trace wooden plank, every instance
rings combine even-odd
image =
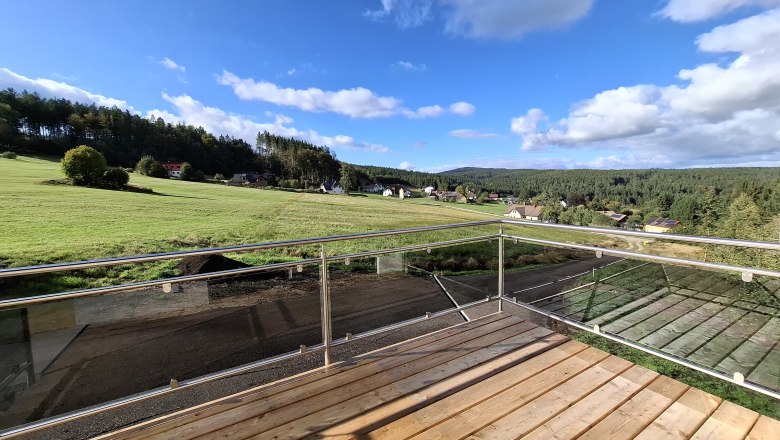
[[[476,384],[465,389],[457,389],[449,383],[458,378],[450,378],[433,385],[423,392],[410,394],[359,416],[331,426],[324,430],[316,433],[313,437],[335,439],[347,438],[375,431],[367,436],[373,438],[397,438],[407,437],[422,429],[421,422],[434,423],[477,403],[547,369],[552,368],[589,347],[577,341],[568,341],[487,378]],[[524,356],[521,349],[503,356],[510,359]],[[473,369],[466,373],[477,371]]]
[[[692,329],[700,325],[724,309],[722,305],[710,303],[705,304],[677,320],[671,322],[647,336],[638,341],[656,348],[661,348],[680,337]]]
[[[636,440],[659,440],[688,439],[699,428],[721,403],[722,399],[694,388],[689,388],[684,394],[640,433],[636,436]]]
[[[767,322],[769,317],[765,315],[751,312],[744,315],[737,321],[688,356],[688,359],[699,364],[712,367],[717,365],[733,351],[751,337]]]
[[[667,324],[676,320],[696,309],[705,303],[704,301],[691,298],[687,298],[669,308],[649,317],[645,320],[632,326],[620,333],[620,336],[633,341],[637,341],[649,335],[658,330]]]
[[[707,439],[714,440],[721,439],[725,440],[738,439],[742,439],[749,433],[753,426],[759,418],[759,414],[728,401],[724,401],[718,408],[696,432],[691,438],[693,440],[700,440]]]
[[[225,436],[230,438],[255,435],[311,415],[319,411],[340,405],[345,401],[389,385],[391,389],[401,381],[411,376],[422,377],[421,382],[437,376],[446,377],[462,369],[484,362],[501,354],[500,348],[515,349],[552,332],[525,322],[517,324],[470,340],[445,350],[434,344],[420,349],[429,354],[412,362],[405,362],[393,368],[381,370],[377,373],[354,380],[324,380],[288,391],[260,401],[256,401],[205,419],[198,420],[174,432],[177,437],[195,437],[207,434],[211,437]],[[516,336],[520,337],[518,342],[492,346],[497,343]],[[349,377],[349,372],[336,378]],[[165,432],[165,438],[173,433]]]
[[[163,432],[209,416],[232,409],[253,401],[264,399],[288,390],[327,378],[333,381],[333,376],[349,371],[353,373],[357,371],[367,374],[374,374],[389,366],[424,356],[417,349],[431,343],[441,343],[445,348],[460,343],[468,339],[465,334],[470,333],[471,337],[498,329],[519,321],[505,313],[492,315],[447,328],[361,355],[356,358],[357,364],[338,363],[328,368],[322,368],[264,385],[145,422],[103,435],[99,438],[113,438],[117,437],[130,439],[141,438]]]
[[[684,358],[715,337],[722,331],[727,328],[743,316],[745,312],[731,308],[726,308],[716,315],[700,325],[692,329],[685,334],[664,347],[664,351]]]
[[[610,355],[594,348],[587,348],[575,355],[548,367],[529,361],[527,374],[524,363],[507,371],[511,375],[506,382],[502,381],[501,385],[508,385],[501,390],[500,386],[483,388],[483,383],[479,384],[450,397],[390,423],[366,434],[365,438],[378,439],[407,438],[418,433],[425,438],[437,436],[445,438],[460,430],[462,425],[473,426],[478,423],[488,423],[502,414],[520,406],[559,384],[566,378],[575,376]],[[478,421],[486,418],[485,422]]]
[[[660,376],[654,381],[621,406],[617,411],[613,412],[582,435],[581,439],[590,439],[594,440],[607,439],[614,440],[631,439],[640,433],[643,429],[677,400],[684,392],[688,390],[689,386],[665,376]]]
[[[530,439],[544,439],[575,438],[610,414],[639,391],[656,379],[660,374],[635,365],[596,390],[547,422],[522,437]]]
[[[604,326],[604,330],[613,333],[620,333],[629,328],[653,316],[663,312],[686,299],[684,295],[670,294],[650,304],[645,307]]]
[[[587,369],[582,373],[562,383],[558,386],[509,413],[501,415],[498,419],[492,414],[487,414],[487,426],[484,426],[485,419],[474,425],[461,425],[451,438],[464,438],[473,433],[476,438],[509,439],[514,439],[531,431],[573,405],[632,366],[630,362],[611,356],[598,364]],[[420,438],[428,438],[423,431]]]
[[[776,438],[780,435],[780,421],[761,415],[747,436],[745,440],[762,440]]]

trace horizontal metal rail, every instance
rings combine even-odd
[[[0,310],[52,301],[60,301],[78,298],[159,286],[166,284],[177,284],[195,281],[244,275],[261,272],[321,263],[321,258],[307,259],[234,269],[213,272],[202,274],[189,275],[110,286],[93,288],[6,300],[0,300]],[[328,261],[335,261],[394,253],[438,248],[475,242],[486,241],[496,238],[497,234],[477,237],[430,243],[422,245],[416,245],[350,254],[331,256],[326,257]]]
[[[390,248],[381,250],[331,256],[326,257],[328,261],[334,261],[350,259],[356,259],[373,256],[402,252],[407,252],[425,250],[463,244],[493,240],[497,238],[497,234],[490,235],[451,240],[447,241],[430,243],[419,245],[413,245],[395,248]]]
[[[237,252],[244,252],[275,248],[317,244],[340,241],[392,236],[413,233],[434,231],[494,224],[501,223],[501,219],[429,226],[333,236],[251,244],[193,250],[130,256],[92,260],[77,262],[59,263],[13,268],[0,269],[0,278],[64,271],[103,267],[134,263],[160,261],[188,257]]]
[[[202,274],[189,275],[110,286],[85,289],[5,300],[0,300],[0,310],[10,308],[52,301],[60,301],[89,296],[93,296],[151,287],[161,286],[165,284],[174,284],[218,278],[222,278],[250,274],[265,271],[276,270],[310,264],[319,264],[320,259],[315,258],[289,262],[276,263],[265,265],[219,271]]]
[[[771,397],[776,399],[780,399],[780,392],[749,382],[738,382],[732,376],[707,368],[684,359],[663,352],[658,350],[601,330],[596,331],[596,329],[580,322],[570,319],[566,317],[523,302],[517,302],[505,297],[501,299],[509,303],[530,311],[590,333],[595,334],[619,343],[652,355],[703,373],[748,389]]]
[[[303,354],[323,351],[326,346],[322,343],[305,347],[305,350],[295,350],[247,364],[210,374],[179,382],[177,387],[164,386],[101,404],[59,415],[0,431],[0,437],[11,436],[17,434],[26,434],[76,420],[80,418],[97,414],[172,392],[236,375],[275,363],[296,358]],[[333,340],[331,346],[343,345],[355,340],[363,339],[399,329],[432,319],[463,311],[489,302],[498,299],[497,295],[457,307],[427,314],[423,316],[403,321],[347,337]]]
[[[558,229],[592,233],[607,235],[617,235],[656,239],[711,244],[755,248],[769,250],[780,250],[780,243],[753,241],[725,238],[694,236],[678,234],[655,233],[636,231],[631,231],[614,228],[612,229],[547,223],[502,219],[501,223],[540,228]]]
[[[703,262],[703,261],[653,255],[593,246],[572,244],[548,240],[536,239],[510,235],[505,235],[505,238],[515,239],[521,241],[537,244],[575,249],[602,253],[608,255],[618,256],[628,258],[657,261],[683,265],[730,271],[738,273],[749,273],[755,275],[763,275],[773,277],[780,277],[780,272],[776,271],[763,269],[740,266],[735,266],[719,263]]]

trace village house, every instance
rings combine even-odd
[[[361,187],[361,191],[365,192],[374,193],[382,193],[384,189],[385,189],[383,185],[379,183],[373,183],[371,184],[362,185]]]
[[[424,190],[425,194],[429,196],[434,192],[435,188],[432,186],[428,186],[424,188]]]
[[[319,189],[321,193],[334,194],[343,194],[345,193],[343,189],[338,182],[334,181],[326,181],[321,184]]]
[[[673,229],[681,225],[681,223],[677,220],[670,219],[666,218],[652,218],[644,225],[643,232],[649,232],[664,233],[669,232]]]
[[[542,219],[542,206],[530,205],[512,205],[507,208],[505,215],[512,218],[515,218],[538,221]]]
[[[382,195],[385,196],[393,196],[394,194],[394,192],[392,188],[387,188],[383,190]]]
[[[166,170],[169,177],[181,178],[181,169],[182,163],[174,162],[163,163],[163,165]]]
[[[246,183],[253,183],[262,177],[259,173],[252,172],[246,173],[238,173],[234,174],[231,180],[232,182],[241,184]]]
[[[599,212],[608,217],[620,225],[622,225],[627,220],[628,216],[620,213],[617,213],[613,211],[599,211]]]
[[[497,193],[491,193],[488,195],[488,199],[491,201],[498,201],[499,199],[499,194]]]

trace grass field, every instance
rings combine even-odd
[[[455,206],[435,206],[422,199],[401,200],[363,194],[340,196],[273,190],[263,190],[152,178],[131,173],[130,184],[153,189],[154,194],[46,184],[50,180],[63,178],[58,161],[20,156],[17,160],[0,159],[0,266],[17,266],[198,248],[263,242],[470,221],[497,217]],[[64,288],[100,285],[119,280],[126,281],[152,278],[171,274],[172,262],[162,264],[140,265],[58,276],[57,285]],[[327,245],[329,253],[351,252],[462,237],[496,233],[499,227],[492,226],[378,239],[339,242]],[[310,247],[299,249],[287,248],[265,253],[237,255],[237,258],[254,264],[316,256],[318,248]],[[574,233],[528,229],[525,234],[573,242],[603,242],[604,238]],[[85,277],[94,281],[85,284]]]

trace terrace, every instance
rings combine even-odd
[[[0,270],[1,279],[175,260],[197,256],[303,249],[320,257],[0,301],[3,406],[0,411],[0,436],[140,438],[202,437],[317,438],[538,438],[689,438],[770,438],[780,422],[564,336],[569,329],[590,332],[775,399],[780,395],[780,271],[630,252],[612,247],[533,238],[559,230],[725,246],[776,254],[780,244],[542,224],[507,219],[420,228]],[[344,243],[362,243],[340,253]]]

